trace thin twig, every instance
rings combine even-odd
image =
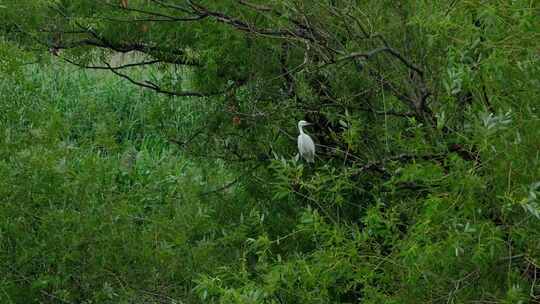
[[[111,68],[116,70],[128,68],[141,66],[150,65],[162,62],[161,60],[155,60],[140,62],[122,65],[120,66],[111,67],[105,66],[93,66],[83,65],[67,58],[63,57],[62,58],[63,60],[69,63],[82,68],[87,69],[109,70],[111,69]]]
[[[159,86],[150,82],[142,82],[135,80],[127,75],[116,71],[119,69],[113,68],[108,62],[102,62],[107,66],[110,71],[136,85],[150,89],[151,89],[157,92],[172,96],[187,97],[205,97],[222,94],[221,92],[217,93],[205,93],[190,91],[184,91],[180,92],[176,91],[171,91],[163,89]]]

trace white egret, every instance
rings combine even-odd
[[[315,145],[313,141],[310,136],[303,132],[302,127],[312,125],[312,124],[302,120],[298,122],[298,128],[300,133],[298,137],[298,146],[299,154],[309,163],[313,163],[315,155]]]

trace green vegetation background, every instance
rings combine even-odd
[[[167,142],[166,137],[196,128],[200,118],[195,114],[198,106],[161,97],[132,86],[108,73],[89,72],[61,65],[57,66],[32,66],[24,70],[24,76],[18,79],[4,78],[0,89],[3,100],[0,113],[2,134],[0,174],[0,270],[0,286],[2,303],[32,303],[44,298],[54,303],[63,299],[86,298],[88,303],[118,302],[122,299],[137,299],[138,303],[157,300],[151,298],[168,295],[172,297],[191,293],[193,282],[201,273],[213,273],[217,267],[233,262],[220,248],[219,240],[227,230],[242,230],[232,226],[249,202],[239,187],[230,195],[221,194],[217,197],[200,197],[201,193],[212,190],[232,178],[219,162],[198,161]]]
[[[229,101],[218,98],[192,99],[164,96],[139,88],[108,72],[86,71],[57,62],[24,65],[34,58],[6,37],[1,42],[0,109],[0,303],[538,303],[540,298],[540,63],[538,52],[538,11],[528,1],[513,1],[511,5],[481,6],[481,17],[488,26],[481,38],[464,12],[451,20],[424,2],[409,20],[419,37],[426,38],[426,60],[433,68],[429,84],[438,92],[433,110],[439,124],[431,127],[413,118],[399,118],[358,111],[344,98],[336,109],[325,109],[309,87],[309,75],[300,76],[297,85],[305,98],[342,129],[334,134],[333,143],[351,153],[351,158],[322,153],[314,168],[294,160],[296,124],[307,109],[294,107],[296,100],[264,101],[252,97],[261,91],[275,92],[277,86],[247,88],[238,95],[240,109],[249,112],[254,104],[274,117],[243,118],[239,125],[223,110]],[[349,81],[356,71],[346,70],[329,81],[335,92],[374,90],[373,97],[389,108],[399,107],[399,102],[367,79]],[[224,41],[216,25],[218,40],[204,40],[206,74],[189,79],[217,87],[220,81],[212,72],[223,50],[214,46]],[[150,73],[166,84],[173,72],[151,68]],[[469,90],[476,101],[467,106],[458,103],[458,94]],[[249,162],[227,161],[227,150],[249,156]],[[363,171],[363,165],[380,164],[389,175]],[[209,130],[188,146],[170,141],[189,137]],[[221,72],[231,70],[246,58],[229,58]],[[487,89],[491,104],[479,102]],[[399,25],[388,23],[387,33]],[[474,70],[473,58],[481,58]],[[400,77],[398,68],[390,76]],[[253,57],[266,55],[263,49]]]

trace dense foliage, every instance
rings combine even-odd
[[[1,73],[0,140],[0,299],[8,303],[363,303],[534,303],[540,300],[540,161],[539,116],[540,86],[540,7],[533,1],[310,1],[288,0],[257,1],[123,0],[75,1],[0,1],[0,69]],[[315,166],[296,159],[296,122],[302,118],[315,124],[309,131],[318,145]]]

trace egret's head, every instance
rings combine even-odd
[[[307,121],[302,120],[298,122],[298,127],[300,128],[306,126],[312,125],[312,123],[308,123]]]

